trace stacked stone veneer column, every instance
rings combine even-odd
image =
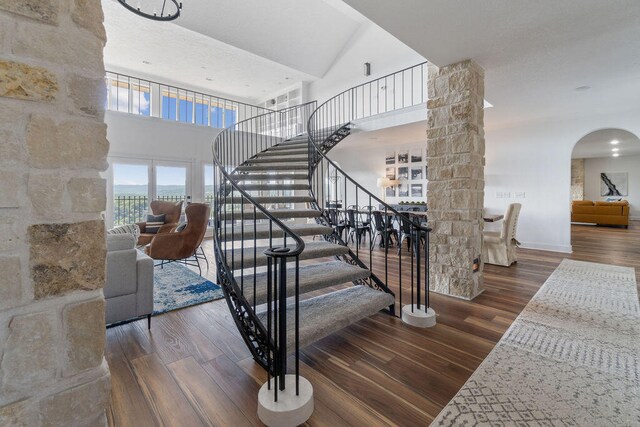
[[[99,213],[105,209],[105,183],[98,173],[105,170],[108,145],[103,117],[105,91],[102,52],[105,40],[100,0],[0,0],[0,425],[54,426],[100,425],[106,422],[105,411],[110,385],[109,370],[104,358],[104,300],[102,293],[105,271],[104,227]]]
[[[427,197],[429,223],[433,230],[430,241],[430,287],[434,291],[466,299],[472,299],[482,291],[482,264],[477,272],[473,271],[474,260],[480,257],[482,245],[484,186],[484,152],[485,148],[483,121],[484,73],[480,67],[471,61],[466,61],[440,68],[430,65],[428,69],[428,114],[427,147],[428,184]]]
[[[585,159],[572,159],[571,164],[571,200],[584,200],[585,172]]]

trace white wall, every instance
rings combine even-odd
[[[364,22],[328,71],[320,80],[311,83],[308,88],[309,92],[309,100],[317,100],[321,103],[347,89],[360,84],[426,61],[423,57],[372,22]],[[371,62],[371,76],[364,76],[364,62]]]
[[[503,213],[509,203],[518,202],[523,204],[517,235],[523,246],[528,248],[566,252],[571,252],[570,219],[570,175],[571,153],[576,142],[585,135],[595,130],[606,128],[621,128],[640,135],[640,110],[621,113],[584,117],[562,122],[547,122],[486,130],[485,207],[489,213]],[[381,142],[366,141],[350,144],[352,136],[347,138],[332,151],[330,156],[348,173],[374,194],[382,194],[375,185],[376,179],[384,174],[384,157],[387,150],[408,145],[419,141],[397,139]]]
[[[108,160],[110,165],[116,161],[154,160],[186,163],[191,168],[191,193],[193,201],[203,201],[204,195],[204,165],[213,163],[212,156],[212,143],[217,135],[222,129],[212,128],[164,120],[157,118],[136,116],[131,114],[108,111],[104,113],[107,126],[107,138],[110,143]],[[112,172],[111,166],[107,172],[108,184],[108,200],[113,200],[112,180],[110,176]],[[106,213],[111,212],[110,206]]]
[[[605,128],[621,128],[639,135],[640,130],[639,110],[620,113],[596,115],[560,122],[544,122],[499,129],[487,129],[486,134],[485,207],[491,212],[503,212],[509,203],[518,202],[523,204],[518,230],[518,240],[522,241],[524,247],[567,252],[571,251],[570,222],[570,171],[571,153],[576,142],[585,135],[593,131]],[[523,193],[524,197],[515,197]]]
[[[630,202],[630,219],[640,219],[640,156],[625,156],[616,158],[611,157],[603,158],[591,158],[585,159],[585,199],[590,200],[605,200],[608,198],[600,196],[600,173],[605,172],[623,172],[628,173],[628,196],[621,197]]]

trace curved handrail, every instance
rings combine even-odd
[[[334,228],[335,233],[327,238],[344,243],[338,220],[330,218],[337,215],[339,206],[345,207],[351,223],[354,221],[354,206],[359,215],[363,214],[362,208],[358,207],[358,200],[368,200],[369,204],[378,203],[385,216],[374,215],[376,220],[375,235],[372,226],[373,205],[363,208],[369,224],[370,240],[369,247],[361,249],[360,240],[367,230],[351,226],[351,231],[347,232],[346,244],[355,237],[355,248],[349,249],[351,258],[356,264],[371,270],[371,279],[367,284],[393,294],[389,286],[388,251],[393,235],[398,241],[398,264],[397,275],[392,282],[397,284],[400,305],[402,305],[402,240],[413,243],[409,280],[411,285],[411,300],[410,311],[421,310],[422,300],[421,295],[424,291],[424,307],[429,307],[429,235],[432,229],[416,219],[416,215],[393,208],[347,174],[338,164],[328,157],[327,153],[338,143],[350,134],[350,128],[356,120],[416,105],[425,101],[424,84],[420,84],[421,96],[413,97],[414,70],[419,67],[422,79],[426,62],[348,89],[321,104],[310,116],[307,124],[310,191],[318,208],[323,212],[323,221]],[[374,272],[373,254],[375,241],[379,235],[381,239],[380,245],[385,247],[382,268]],[[385,92],[384,111],[380,109],[380,97],[371,90],[375,86],[376,90],[382,86]],[[405,78],[407,74],[411,76],[410,97],[406,98]],[[393,95],[392,109],[388,108],[388,92]],[[421,259],[420,240],[424,240],[424,260]],[[399,221],[400,231],[394,228],[392,221]],[[367,115],[366,90],[368,86],[369,107]],[[344,188],[342,200],[338,200],[338,192]],[[390,75],[394,86],[390,90],[388,86]],[[399,93],[396,83],[399,78],[401,82]],[[325,200],[325,196],[331,198],[333,193],[334,201]],[[376,105],[376,110],[372,106],[373,101]],[[368,265],[365,258],[368,252]],[[342,178],[343,184],[337,184]],[[408,231],[403,228],[406,224]]]
[[[218,167],[226,180],[251,204],[282,230],[286,235],[294,240],[296,244],[295,248],[286,252],[275,252],[272,248],[264,252],[265,254],[276,257],[292,257],[300,254],[304,249],[305,245],[303,240],[281,221],[275,217],[265,208],[260,203],[256,202],[250,194],[239,186],[232,176],[234,170],[228,173],[226,169],[218,155],[218,147],[223,141],[225,137],[236,129],[241,129],[244,125],[252,123],[271,116],[281,115],[291,111],[315,104],[315,102],[310,102],[296,106],[290,107],[286,109],[262,114],[239,122],[226,128],[216,136],[212,146],[214,165]],[[244,162],[239,162],[238,166]]]
[[[364,115],[364,107],[362,116],[357,117],[358,108],[353,104],[359,100],[358,89],[384,81],[393,76],[395,85],[396,76],[401,75],[410,70],[413,77],[413,71],[419,67],[421,71],[421,81],[424,81],[424,68],[429,62],[424,62],[358,85],[345,90],[324,102],[313,112],[309,118],[307,126],[309,138],[309,152],[310,168],[309,173],[310,179],[317,165],[316,154],[322,156],[335,170],[339,172],[353,185],[394,214],[404,218],[422,231],[431,231],[431,229],[415,221],[406,214],[395,209],[373,194],[352,178],[325,154],[334,146],[324,151],[322,145],[340,129],[351,124],[353,120],[374,116],[380,113]],[[423,103],[425,99],[423,84],[421,88],[422,95],[419,102],[414,102],[414,98],[408,103],[403,102],[399,108],[395,108],[395,99],[392,111],[385,109],[384,113],[406,108]],[[326,134],[317,126],[323,119],[329,126],[329,130],[336,129],[328,134],[326,138],[317,138],[316,134],[321,135]],[[351,94],[345,105],[337,105],[337,100],[344,99],[346,94]],[[402,96],[404,102],[404,79],[403,77]],[[411,91],[413,95],[413,86]]]

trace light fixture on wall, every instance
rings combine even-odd
[[[386,188],[393,187],[399,183],[399,181],[397,180],[392,180],[386,177],[381,177],[383,178],[378,178],[376,183],[377,187],[382,189],[383,195],[383,200],[386,204]]]
[[[366,76],[370,76],[371,74],[371,64],[369,62],[365,62],[364,65],[364,75]]]
[[[150,19],[160,21],[169,21],[174,20],[180,16],[180,12],[182,8],[182,3],[175,0],[119,0],[117,1],[130,11],[140,16]]]

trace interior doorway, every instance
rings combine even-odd
[[[582,137],[574,146],[571,163],[571,224],[583,226],[592,225],[622,228],[628,228],[632,221],[640,219],[640,139],[632,133],[622,129],[609,128],[597,130]]]

